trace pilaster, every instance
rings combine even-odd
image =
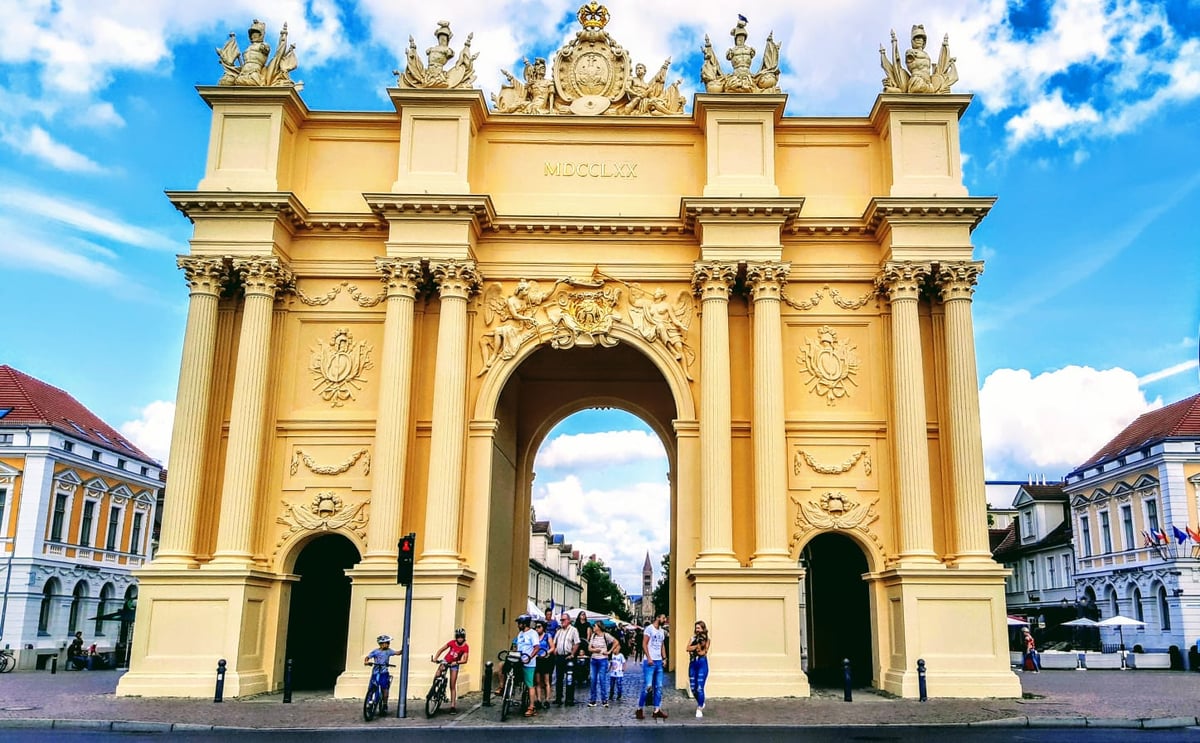
[[[277,192],[290,190],[292,186],[292,165],[298,132],[308,116],[308,110],[294,87],[259,87],[203,86],[197,88],[201,97],[213,110],[205,175],[197,187],[200,191]]]
[[[394,193],[467,194],[471,192],[470,175],[472,144],[475,135],[487,115],[482,90],[418,90],[394,88],[387,91],[400,116],[400,153],[396,180],[391,188]]]

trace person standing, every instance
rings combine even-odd
[[[1023,632],[1024,649],[1023,664],[1023,670],[1031,670],[1035,673],[1040,673],[1040,659],[1037,652],[1035,640],[1031,633],[1029,627],[1024,627]]]
[[[560,618],[560,624],[556,634],[555,651],[556,670],[555,693],[555,705],[559,706],[563,705],[563,696],[564,684],[568,675],[568,670],[573,661],[581,640],[577,630],[573,625],[569,613],[563,612]],[[566,685],[566,702],[567,706],[573,706],[575,702],[574,683]]]
[[[589,630],[587,647],[590,659],[589,707],[595,707],[598,702],[602,702],[604,707],[609,707],[606,695],[607,689],[607,672],[614,643],[612,639],[605,631],[601,622],[597,621],[590,626]]]
[[[448,683],[450,691],[450,703],[449,714],[457,714],[457,683],[460,666],[468,661],[469,651],[469,646],[466,641],[466,628],[457,628],[455,632],[455,637],[440,648],[436,653],[431,656],[431,661],[439,663],[439,657],[444,651],[445,655],[443,662],[447,664],[448,678]]]
[[[574,626],[580,639],[578,646],[574,676],[576,686],[580,688],[589,683],[589,654],[587,644],[590,626],[587,620],[586,609],[580,608],[575,618]]]
[[[539,639],[538,654],[536,665],[535,685],[531,692],[533,696],[535,708],[549,709],[550,677],[554,667],[554,655],[555,645],[552,636],[548,633],[546,620],[539,618],[534,621],[534,627]]]
[[[524,714],[528,717],[536,716],[537,712],[534,704],[535,696],[534,690],[536,663],[539,651],[539,636],[531,627],[531,619],[526,613],[517,617],[518,633],[514,641],[515,647],[521,657],[523,664],[523,678],[526,688],[529,692],[529,705]]]
[[[639,698],[639,703],[634,717],[640,720],[644,719],[644,707],[649,698],[654,707],[652,718],[665,719],[669,716],[661,709],[662,697],[662,682],[666,634],[662,627],[665,616],[657,613],[652,622],[643,630],[643,683]]]
[[[91,669],[88,653],[84,650],[84,643],[81,631],[77,631],[68,648],[67,653],[68,667],[72,666],[77,670]]]
[[[689,682],[692,693],[697,703],[696,718],[702,718],[705,704],[705,685],[709,670],[707,657],[711,642],[705,622],[698,619],[695,625],[695,633],[687,648],[690,657],[689,668]]]
[[[619,702],[622,698],[622,689],[626,659],[622,651],[622,644],[619,640],[615,645],[615,651],[610,659],[609,670],[609,680],[610,678],[608,699],[611,703],[614,698]]]

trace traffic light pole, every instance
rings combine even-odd
[[[402,634],[400,680],[397,718],[406,718],[408,677],[410,654],[409,642],[412,605],[412,578],[411,565],[414,558],[415,546],[415,534],[411,533],[400,540],[399,549],[399,563],[401,567],[398,574],[399,582],[406,587],[404,610],[404,622]],[[407,559],[407,571],[403,570]]]

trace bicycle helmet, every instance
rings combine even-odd
[[[459,638],[466,639],[466,632],[465,628],[460,628],[455,629],[454,635],[456,639]]]
[[[386,643],[392,643],[392,638],[388,635],[384,634],[377,637],[377,643],[381,644]]]
[[[518,626],[528,626],[531,620],[530,616],[526,614],[522,614],[517,617],[515,621]]]

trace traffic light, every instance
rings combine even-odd
[[[407,586],[412,584],[413,569],[415,554],[415,533],[411,533],[402,537],[398,544],[398,560],[397,583]]]

